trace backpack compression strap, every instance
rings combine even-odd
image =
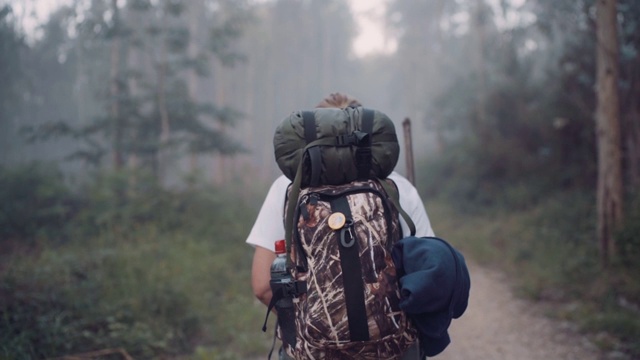
[[[414,223],[411,218],[406,212],[400,205],[399,197],[399,193],[395,185],[390,184],[385,180],[379,178],[379,182],[389,197],[389,198],[407,224],[409,228],[411,236],[415,236],[416,232],[416,228]]]
[[[371,146],[373,133],[374,111],[370,109],[363,109],[363,112],[361,120],[361,131],[365,134],[364,138],[359,141],[355,154],[357,171],[359,180],[368,180],[371,169],[372,155]]]
[[[321,160],[321,153],[319,147],[313,147],[308,150],[308,152],[311,168],[311,175],[310,186],[320,186]],[[303,111],[302,113],[305,139],[307,144],[311,143],[317,139],[315,116],[312,111]]]
[[[360,131],[361,136],[357,141],[357,148],[355,154],[357,173],[358,171],[358,179],[363,180],[368,179],[371,169],[372,156],[371,145],[373,133],[374,113],[373,109],[363,109],[361,118]],[[307,153],[309,158],[311,170],[310,186],[315,187],[320,185],[320,175],[322,168],[322,159],[321,152],[319,147],[313,147],[308,149]],[[303,111],[301,115],[303,119],[304,133],[306,144],[310,144],[317,139],[315,116],[314,111]]]

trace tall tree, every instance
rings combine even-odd
[[[620,119],[618,85],[619,77],[619,50],[617,12],[617,0],[597,0],[596,4],[597,76],[596,84],[597,92],[597,105],[596,112],[598,156],[597,216],[597,234],[600,247],[602,265],[606,266],[616,254],[616,248],[614,238],[614,233],[620,226],[623,219],[623,193]]]
[[[12,154],[15,143],[15,138],[16,122],[18,119],[21,101],[21,93],[24,89],[23,71],[21,58],[21,54],[26,47],[23,38],[18,33],[14,23],[11,18],[12,10],[7,4],[0,7],[0,83],[3,83],[0,87],[0,163],[7,162]]]
[[[238,1],[212,0],[193,3],[176,0],[153,1],[149,0],[92,0],[81,6],[77,3],[77,35],[67,32],[72,26],[62,27],[65,43],[59,46],[58,53],[71,55],[81,52],[86,59],[83,70],[74,72],[90,77],[93,88],[87,89],[98,96],[106,106],[90,123],[77,124],[65,116],[48,119],[49,123],[33,130],[31,134],[33,138],[45,139],[57,135],[64,135],[85,141],[92,148],[76,151],[75,156],[85,158],[98,166],[105,153],[112,154],[113,168],[120,169],[126,161],[133,168],[154,172],[159,183],[164,183],[164,173],[180,175],[180,171],[169,171],[169,167],[176,168],[185,154],[199,154],[217,152],[227,154],[240,150],[239,143],[216,129],[216,123],[233,124],[240,114],[229,107],[216,104],[209,98],[196,99],[188,86],[197,84],[189,79],[189,73],[201,78],[207,75],[205,70],[215,58],[227,65],[233,62],[238,56],[230,46],[240,35],[244,23],[231,16],[222,17],[225,21],[208,21],[220,12],[234,11],[241,15],[245,10]],[[197,5],[205,14],[208,26],[202,29],[190,26],[185,14],[188,7]],[[207,39],[207,45],[190,46],[198,37],[194,29]],[[78,46],[80,51],[69,51]],[[75,84],[68,78],[66,83]]]
[[[120,83],[121,79],[121,37],[120,12],[118,0],[111,0],[111,6],[112,20],[111,35],[112,39],[111,43],[110,58],[109,91],[110,98],[109,115],[113,124],[112,155],[113,168],[117,170],[121,169],[123,165],[123,133],[124,131],[120,111],[120,98],[121,88]]]

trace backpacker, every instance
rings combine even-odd
[[[396,188],[392,181],[385,179],[397,162],[397,140],[393,125],[383,113],[361,108],[343,109],[318,109],[293,115],[299,122],[286,119],[275,134],[283,134],[282,126],[304,131],[290,132],[291,138],[287,141],[286,136],[274,139],[277,159],[298,157],[298,162],[288,160],[291,167],[283,170],[292,180],[285,206],[285,231],[291,272],[297,283],[304,283],[305,294],[294,294],[295,334],[281,334],[287,354],[297,359],[398,359],[416,339],[416,331],[399,307],[400,294],[396,278],[396,270],[391,255],[392,246],[402,237],[399,219],[400,213],[413,230],[413,224],[400,207]],[[302,150],[289,145],[304,133],[304,142],[298,145]],[[294,154],[278,150],[286,143]],[[316,128],[315,136],[308,135]]]

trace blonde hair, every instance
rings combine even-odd
[[[339,108],[343,109],[347,107],[353,107],[362,106],[362,104],[356,99],[341,93],[337,92],[331,94],[316,105],[316,108]]]

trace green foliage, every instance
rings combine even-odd
[[[135,358],[148,359],[164,356],[187,356],[192,353],[226,354],[244,358],[264,352],[269,337],[259,332],[266,310],[254,300],[250,287],[251,249],[243,243],[256,211],[234,197],[233,192],[193,184],[188,190],[176,191],[162,190],[138,176],[136,187],[127,187],[130,174],[104,174],[89,186],[78,189],[80,201],[77,215],[64,221],[71,229],[69,239],[62,244],[51,241],[60,235],[54,229],[41,237],[37,249],[2,254],[0,264],[0,358],[45,358],[110,348],[123,348]],[[69,193],[60,183],[53,193],[58,195]],[[135,196],[124,192],[135,191]]]
[[[620,346],[616,338],[624,343],[623,348],[634,358],[640,355],[640,344],[637,342],[640,337],[640,321],[637,320],[637,313],[628,311],[609,311],[597,309],[594,316],[587,316],[583,324],[583,329],[587,331],[598,332],[605,332],[614,336],[610,343],[601,344],[607,347],[613,347]]]
[[[636,268],[640,272],[640,263],[637,262],[640,257],[640,191],[635,197],[631,196],[629,197],[631,200],[627,209],[624,226],[619,232],[616,237],[619,249],[619,260],[624,267]]]
[[[461,61],[476,60],[471,70],[455,62],[453,47],[447,48],[452,59],[447,75],[454,80],[446,84],[425,110],[441,141],[442,153],[425,160],[421,165],[425,174],[418,174],[421,193],[438,204],[430,214],[437,232],[471,253],[476,261],[499,266],[514,275],[520,293],[533,299],[563,303],[575,301],[577,310],[569,317],[589,332],[603,332],[615,340],[598,342],[638,357],[637,333],[640,292],[638,259],[640,255],[638,202],[630,195],[624,200],[628,208],[624,226],[616,235],[620,259],[609,269],[601,269],[595,237],[596,131],[593,116],[595,109],[595,29],[593,1],[566,2],[535,0],[527,3],[537,19],[532,26],[516,27],[509,31],[496,31],[492,27],[477,28],[451,36],[455,44],[472,44],[479,30],[493,34],[480,51],[473,46],[456,48]],[[637,25],[640,8],[637,1],[622,0],[618,5],[621,46],[621,66],[620,83],[623,143],[631,161],[636,142],[637,102],[625,100],[637,98],[638,47]],[[414,32],[405,35],[401,42],[407,42],[418,35]],[[536,44],[535,49],[526,49],[521,46],[529,41]],[[415,5],[400,1],[396,3],[415,9]]]
[[[428,197],[444,198],[460,211],[469,212],[485,211],[489,207],[498,207],[503,206],[515,209],[525,209],[535,204],[553,189],[556,174],[548,173],[544,177],[534,175],[545,171],[545,155],[528,154],[515,141],[502,139],[482,145],[473,142],[463,143],[449,149],[438,156],[423,160],[419,167],[429,170],[418,174],[420,191]]]
[[[609,284],[618,297],[624,301],[630,303],[637,310],[640,306],[640,282],[637,278],[637,274],[640,273],[640,264],[638,260],[640,257],[640,209],[639,205],[640,197],[638,193],[628,195],[629,200],[627,208],[626,215],[623,227],[616,234],[615,239],[618,249],[618,255],[612,271],[618,273],[615,281]],[[640,355],[640,345],[638,345],[636,351]]]
[[[77,199],[66,187],[61,172],[56,169],[38,163],[11,168],[0,167],[0,201],[2,205],[0,209],[0,242],[12,240],[33,243],[37,238],[48,237],[46,238],[64,237],[67,231],[67,224],[74,214],[77,204]]]
[[[119,231],[127,231],[134,230],[136,226],[152,223],[164,230],[172,229],[181,224],[185,199],[180,195],[161,188],[153,178],[143,173],[114,172],[110,173],[98,173],[93,182],[87,184],[83,191],[85,204],[78,216],[78,230],[94,235],[105,229],[119,229]]]
[[[98,167],[104,165],[106,154],[113,154],[117,168],[122,166],[121,159],[136,156],[140,168],[150,171],[168,168],[167,163],[185,155],[218,152],[229,155],[244,149],[223,127],[232,127],[244,114],[227,105],[214,104],[209,96],[199,96],[196,86],[207,73],[203,69],[212,67],[217,58],[229,66],[241,57],[232,45],[242,34],[246,9],[222,1],[215,10],[200,3],[134,1],[113,10],[113,2],[93,2],[87,8],[60,7],[43,26],[43,40],[25,48],[23,61],[31,70],[23,76],[33,84],[29,89],[28,104],[23,115],[30,120],[20,123],[23,137],[43,147],[57,139],[55,154]],[[190,21],[208,25],[204,35],[192,31]],[[21,55],[17,48],[7,53],[14,57]],[[70,36],[70,28],[75,28],[78,36]],[[206,42],[212,46],[199,49],[200,44]],[[220,21],[211,21],[212,16],[220,17]],[[18,60],[7,62],[19,66]],[[0,96],[0,101],[12,98]],[[198,37],[211,37],[210,41]]]

